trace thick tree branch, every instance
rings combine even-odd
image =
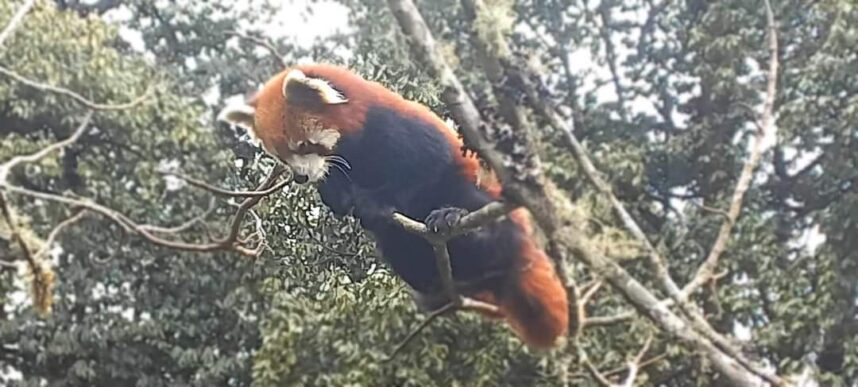
[[[564,133],[576,159],[590,181],[610,202],[612,207],[624,226],[643,246],[648,252],[648,256],[664,289],[690,319],[692,327],[714,343],[718,347],[748,370],[774,384],[780,383],[780,379],[750,361],[742,354],[740,349],[712,328],[697,308],[686,301],[676,283],[669,274],[665,258],[656,249],[619,199],[614,195],[610,186],[604,179],[587,155],[586,151],[574,135],[572,122],[565,126],[557,113],[545,100],[538,95],[537,90],[530,80],[534,78],[534,74],[522,70],[517,66],[505,65],[506,75],[492,74],[501,65],[491,64],[485,67],[490,78],[515,78],[519,87],[523,88],[528,100],[534,107],[555,129]],[[464,0],[465,9],[471,9],[470,13],[474,14],[483,5],[479,0]],[[487,43],[477,41],[476,46],[484,52],[510,52],[505,46],[488,51]],[[510,61],[510,58],[493,58],[484,54],[485,60],[491,62]],[[521,124],[525,120],[515,119],[514,122]],[[517,128],[522,132],[526,132],[527,128]],[[496,45],[505,43],[495,41]]]
[[[637,309],[655,322],[661,329],[679,338],[681,342],[700,351],[710,359],[718,370],[734,383],[744,385],[760,385],[760,379],[740,365],[735,358],[724,353],[707,338],[700,335],[683,319],[671,311],[646,288],[620,266],[597,254],[582,237],[573,215],[571,202],[550,183],[539,174],[531,181],[521,181],[516,174],[509,170],[503,155],[481,129],[482,122],[478,111],[462,85],[440,54],[430,31],[414,3],[409,0],[388,0],[389,5],[402,30],[411,40],[410,45],[415,55],[439,81],[443,88],[441,97],[461,127],[463,135],[469,146],[479,153],[490,165],[504,183],[504,194],[528,208],[542,229],[552,241],[568,249],[624,295]]]

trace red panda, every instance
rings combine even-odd
[[[480,165],[474,155],[463,155],[461,139],[441,119],[425,106],[405,99],[378,83],[368,81],[345,68],[331,65],[316,64],[295,66],[274,76],[254,95],[242,104],[227,107],[219,114],[218,119],[246,128],[267,153],[291,167],[298,183],[316,183],[323,203],[339,216],[352,214],[374,238],[386,262],[413,290],[417,303],[425,310],[444,305],[433,250],[425,240],[406,231],[393,221],[392,213],[397,212],[425,222],[431,230],[449,230],[466,212],[476,210],[500,197],[502,187],[493,179],[479,179]],[[567,294],[549,258],[537,245],[525,209],[517,209],[502,219],[471,233],[453,238],[448,244],[454,280],[460,293],[498,306],[499,313],[490,317],[503,318],[526,344],[539,349],[554,347],[567,332],[568,318]]]

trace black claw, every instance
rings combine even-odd
[[[464,216],[467,215],[468,211],[460,208],[451,208],[453,207],[434,210],[426,217],[425,222],[426,225],[429,230],[435,233],[445,234],[450,233],[453,228],[455,228]]]

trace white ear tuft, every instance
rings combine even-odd
[[[348,103],[348,101],[324,79],[307,77],[302,71],[295,69],[289,72],[284,79],[282,87],[283,96],[288,99],[292,98],[302,100],[302,102],[314,102],[308,100],[308,95],[314,95],[314,99],[317,99],[317,103],[329,105]]]
[[[252,132],[254,125],[255,108],[242,102],[231,102],[217,115],[217,120],[229,123],[243,128]]]

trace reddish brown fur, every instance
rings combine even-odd
[[[500,306],[500,314],[485,314],[490,317],[506,319],[514,330],[531,346],[541,348],[551,347],[566,333],[568,324],[568,308],[566,291],[546,254],[535,245],[530,223],[523,208],[510,213],[511,218],[527,236],[519,256],[525,261],[517,282],[501,296],[487,292],[478,293],[474,298]],[[325,79],[348,99],[349,103],[328,106],[323,114],[312,114],[326,126],[338,130],[344,134],[353,133],[363,128],[367,112],[372,106],[384,106],[433,125],[441,131],[454,149],[460,150],[463,142],[450,127],[427,107],[405,99],[378,83],[368,81],[346,69],[334,65],[314,64],[294,67],[309,77]],[[287,69],[271,79],[250,103],[257,109],[256,120],[256,132],[259,137],[279,150],[286,145],[289,136],[301,135],[287,132],[306,112],[292,112],[281,94],[282,81],[291,69]],[[456,152],[457,162],[466,176],[495,198],[501,198],[501,186],[493,173],[483,174],[478,161],[475,157]]]

